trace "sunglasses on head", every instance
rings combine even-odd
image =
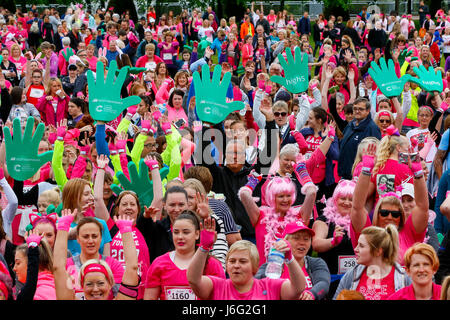
[[[287,116],[287,112],[274,112],[274,116],[277,117],[281,116],[283,117]]]
[[[382,217],[386,217],[390,214],[393,218],[399,218],[401,215],[401,211],[389,210],[384,209],[380,209],[379,212]]]

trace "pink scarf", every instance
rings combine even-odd
[[[347,235],[350,235],[350,226],[351,220],[350,215],[347,215],[343,216],[338,212],[336,207],[334,203],[334,199],[330,197],[327,201],[327,205],[324,209],[323,211],[323,215],[327,218],[327,223],[334,223],[334,224],[342,227],[347,231]]]

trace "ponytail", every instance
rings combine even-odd
[[[383,262],[384,262],[390,265],[394,265],[397,259],[399,243],[399,239],[398,232],[396,226],[389,224],[386,228],[382,228],[374,226],[368,227],[362,230],[361,234],[365,235],[366,238],[370,245],[370,249],[372,256],[375,256],[380,248],[382,252],[381,255]]]

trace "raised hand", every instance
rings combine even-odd
[[[222,122],[231,112],[243,109],[245,105],[240,101],[226,102],[226,94],[230,84],[231,78],[231,73],[229,72],[224,74],[222,81],[220,81],[221,73],[222,69],[220,65],[215,66],[212,81],[210,77],[210,70],[208,65],[205,63],[202,67],[202,76],[200,80],[200,74],[196,71],[193,76],[196,100],[196,112],[199,119],[205,122],[216,124]]]
[[[144,206],[144,215],[143,213],[144,218],[152,218],[152,219],[154,222],[159,221],[161,217],[161,213],[160,209],[154,207],[150,207]]]
[[[197,191],[196,196],[197,213],[201,218],[206,219],[210,214],[210,209],[208,200],[206,195],[198,192]]]
[[[413,70],[418,77],[419,78],[411,77],[410,81],[418,84],[424,91],[431,92],[437,92],[441,93],[443,90],[442,72],[439,70],[436,72],[433,67],[429,66],[428,71],[422,64],[418,67],[414,67]]]
[[[216,231],[215,230],[215,220],[210,217],[209,217],[205,219],[204,219],[203,223],[200,223],[200,247],[207,251],[211,250],[214,244],[215,240]]]
[[[103,154],[102,154],[97,157],[97,167],[100,169],[105,169],[109,162],[109,160],[107,156]]]
[[[117,63],[114,59],[110,64],[106,79],[104,76],[104,67],[101,61],[97,62],[96,78],[95,79],[92,70],[88,71],[87,76],[89,91],[89,112],[94,120],[107,122],[115,119],[127,108],[132,105],[138,105],[142,99],[137,96],[130,96],[121,100],[120,93],[127,74],[127,69],[122,68],[116,78]]]
[[[278,54],[278,59],[280,64],[283,68],[284,72],[284,77],[273,75],[270,80],[283,86],[291,93],[300,93],[306,91],[308,88],[308,59],[306,53],[302,53],[299,47],[295,47],[295,60],[292,54],[290,47],[285,50],[287,58],[287,62],[282,55],[283,54]]]
[[[70,56],[71,58],[74,54],[74,52],[72,48],[68,47],[66,49],[61,51],[61,52],[63,56],[67,63],[68,61],[69,63]]]
[[[118,216],[114,216],[113,218],[115,222],[117,227],[118,227],[121,234],[123,234],[128,232],[132,232],[133,220],[134,219],[125,214]]]
[[[136,193],[140,202],[141,206],[150,206],[153,199],[153,182],[149,178],[149,171],[144,159],[141,159],[139,165],[139,174],[137,168],[134,162],[128,162],[128,169],[130,178],[129,180],[123,172],[118,172],[117,177],[122,187],[112,183],[111,187],[112,191],[118,195],[124,190],[130,190]],[[168,167],[164,167],[159,170],[162,180],[166,177],[169,171]]]
[[[23,136],[19,117],[13,120],[13,135],[11,135],[10,128],[6,126],[4,128],[4,135],[6,151],[6,163],[9,174],[16,180],[24,181],[30,178],[46,163],[52,160],[53,151],[48,151],[42,154],[38,154],[39,145],[44,133],[45,127],[43,123],[39,123],[33,135],[34,118],[30,116],[27,120]]]
[[[411,79],[411,75],[405,75],[399,79],[395,72],[395,68],[393,60],[389,60],[388,64],[387,66],[384,58],[380,58],[380,67],[373,61],[371,63],[371,68],[369,68],[368,72],[382,93],[387,97],[392,97],[400,95],[404,88],[404,84]]]

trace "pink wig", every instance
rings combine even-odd
[[[332,222],[347,229],[348,234],[350,234],[349,231],[350,216],[342,216],[337,210],[337,199],[351,195],[353,195],[355,188],[356,183],[351,180],[346,180],[342,179],[338,184],[335,189],[332,197],[327,200],[326,205],[323,211],[324,216],[327,218],[327,222]]]
[[[295,202],[296,196],[296,186],[289,177],[282,177],[276,176],[271,178],[267,185],[265,189],[265,202],[270,208],[275,208],[275,199],[278,194],[288,192],[292,197],[292,201],[291,206]]]

